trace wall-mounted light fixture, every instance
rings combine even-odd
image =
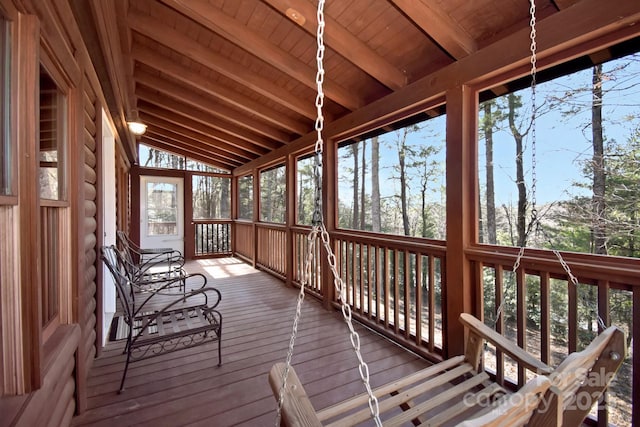
[[[140,122],[136,121],[128,121],[127,124],[130,131],[135,135],[143,135],[146,131],[147,126],[144,124]]]

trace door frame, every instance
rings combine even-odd
[[[191,198],[190,181],[188,175],[185,171],[168,169],[155,169],[142,167],[134,164],[131,168],[131,193],[131,206],[129,230],[129,235],[131,239],[135,244],[140,245],[141,217],[141,182],[142,176],[152,176],[174,178],[183,178],[183,211],[184,215],[183,219],[184,249],[183,255],[189,260],[191,256],[189,250],[187,219],[191,217],[188,210],[191,205]]]
[[[184,177],[180,176],[150,175],[145,173],[139,176],[140,184],[139,202],[138,207],[140,211],[140,218],[139,239],[141,247],[172,247],[172,249],[177,250],[184,254],[185,240],[185,190]],[[177,229],[177,238],[171,239],[175,235],[157,236],[163,241],[156,244],[150,244],[143,241],[143,231],[144,233],[149,225],[145,223],[146,219],[146,204],[147,198],[146,187],[146,183],[155,181],[162,182],[162,181],[178,185],[177,198],[177,209],[178,209],[176,221]],[[164,243],[168,240],[179,241],[179,243],[170,244]]]

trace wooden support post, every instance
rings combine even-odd
[[[258,169],[254,169],[253,174],[253,207],[252,228],[253,242],[252,265],[255,269],[257,265],[258,246],[258,242],[257,229],[256,225],[260,219],[260,173]]]
[[[230,217],[232,221],[230,225],[231,229],[230,249],[232,256],[236,254],[237,243],[236,222],[238,218],[239,209],[238,184],[239,176],[232,176],[230,186],[231,184],[231,208]]]
[[[333,232],[336,228],[337,208],[337,143],[333,140],[325,140],[322,158],[322,213],[325,225],[329,233]],[[327,260],[326,253],[323,248],[320,252],[321,264],[321,283],[322,293],[324,297],[323,302],[325,308],[329,309],[335,297],[335,292],[332,275]],[[336,262],[340,263],[339,258]],[[333,245],[333,241],[329,244]]]
[[[131,191],[130,195],[131,205],[131,221],[129,226],[130,232],[129,236],[136,245],[140,245],[140,222],[141,218],[140,205],[141,201],[140,194],[140,167],[137,165],[133,165],[130,171],[130,185]]]
[[[295,243],[293,233],[291,227],[295,225],[297,212],[296,205],[296,178],[297,170],[296,157],[290,154],[286,158],[285,164],[286,182],[286,214],[285,223],[286,227],[285,242],[286,251],[285,262],[285,279],[288,286],[293,285],[293,271],[295,267],[293,260],[294,249]]]
[[[446,358],[464,353],[464,329],[458,320],[461,313],[466,312],[480,316],[480,313],[474,313],[477,284],[472,283],[473,273],[471,264],[466,258],[464,250],[477,240],[477,202],[478,194],[477,171],[477,108],[478,104],[476,92],[467,86],[459,86],[448,91],[446,95],[447,108],[446,143],[446,177],[447,223],[446,280],[443,285],[444,328],[444,352]]]
[[[184,219],[183,217],[184,235],[184,244],[183,253],[186,260],[194,259],[196,254],[195,252],[196,246],[195,241],[196,237],[194,220],[193,215],[193,173],[186,170],[183,174],[183,186],[184,190],[183,205]]]

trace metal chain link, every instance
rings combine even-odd
[[[536,194],[537,178],[536,169],[537,165],[536,138],[536,113],[537,106],[536,93],[537,81],[536,77],[537,71],[536,17],[536,9],[535,0],[530,0],[530,57],[531,69],[530,73],[531,77],[531,101],[532,105],[531,128],[532,142],[531,146],[532,168],[531,202],[532,206],[531,219],[525,235],[525,241],[521,247],[514,263],[513,270],[514,274],[518,269],[524,254],[527,238],[534,227],[536,234],[542,234],[546,239],[550,246],[554,246],[550,238],[541,226],[538,216],[536,201]],[[552,249],[552,251],[560,263],[567,275],[568,279],[577,289],[579,284],[577,277],[574,275],[569,266],[557,249]],[[503,311],[504,299],[503,295],[503,300],[496,311],[496,320],[496,326]],[[598,324],[604,330],[607,326],[602,318],[598,313]]]
[[[315,127],[317,135],[315,147],[315,182],[316,188],[314,204],[313,227],[308,236],[308,247],[304,269],[304,275],[301,283],[287,356],[279,396],[275,427],[280,427],[287,378],[290,369],[294,346],[306,284],[311,280],[311,267],[317,238],[319,234],[327,255],[327,261],[333,276],[334,286],[340,302],[342,314],[349,330],[351,343],[357,358],[360,376],[369,397],[368,402],[371,415],[377,427],[383,427],[380,419],[378,400],[371,389],[368,365],[363,359],[360,349],[360,338],[353,325],[351,309],[347,302],[346,293],[346,287],[337,270],[336,263],[336,258],[331,247],[329,234],[322,219],[321,205],[322,185],[320,172],[322,167],[321,157],[323,152],[323,135],[324,119],[322,111],[324,100],[323,84],[325,72],[323,62],[325,50],[324,39],[324,31],[325,27],[324,10],[325,0],[319,0],[317,11],[317,72],[316,76],[317,94],[315,103],[317,112]]]
[[[530,0],[530,19],[529,23],[530,29],[530,59],[531,67],[530,71],[531,81],[530,87],[532,108],[531,117],[531,152],[532,161],[531,172],[532,176],[531,197],[531,218],[526,230],[524,238],[511,271],[515,274],[519,267],[523,258],[527,240],[534,226],[537,232],[539,222],[537,213],[536,200],[537,177],[536,170],[537,163],[536,158],[536,93],[537,81],[536,77],[537,71],[536,14],[536,7],[535,0]],[[497,325],[503,312],[504,303],[504,292],[496,312],[494,325],[494,329]]]
[[[327,260],[333,276],[334,287],[341,305],[342,314],[349,330],[351,343],[359,363],[358,367],[361,379],[369,397],[368,402],[371,415],[377,427],[382,427],[382,423],[380,419],[379,402],[372,390],[369,379],[369,369],[367,364],[363,359],[360,349],[360,340],[359,335],[353,326],[351,308],[347,302],[346,287],[337,270],[336,262],[336,258],[331,247],[329,234],[324,224],[321,224],[321,238],[327,254]]]
[[[531,170],[532,177],[531,196],[531,206],[532,204],[531,218],[528,233],[533,226],[537,227],[538,221],[536,197],[537,177],[537,151],[536,142],[537,138],[536,133],[537,101],[536,97],[537,81],[537,54],[536,31],[536,9],[535,0],[530,0],[530,38],[531,42],[530,46],[531,78],[531,101],[532,105],[531,120],[531,158],[532,163]]]
[[[315,246],[319,230],[318,226],[314,226],[307,237],[307,252],[304,267],[304,273],[302,278],[297,300],[296,308],[289,345],[284,368],[282,382],[279,392],[278,404],[275,425],[276,427],[280,427],[285,392],[287,384],[288,374],[290,370],[294,347],[298,326],[301,316],[302,303],[305,297],[305,286],[311,281],[311,277],[313,256],[315,252]]]

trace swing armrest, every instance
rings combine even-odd
[[[521,365],[538,374],[547,375],[552,373],[553,369],[510,341],[506,338],[487,326],[482,322],[471,315],[463,312],[460,316],[460,320],[471,334],[467,343],[466,355],[472,365],[478,367],[482,351],[476,346],[470,345],[473,341],[472,335],[480,339],[478,345],[485,341],[492,343],[496,348],[509,356]]]
[[[289,367],[284,394],[281,425],[289,427],[323,427],[293,367]],[[271,369],[268,379],[275,397],[279,396],[281,386],[285,367],[285,363],[277,363]]]

